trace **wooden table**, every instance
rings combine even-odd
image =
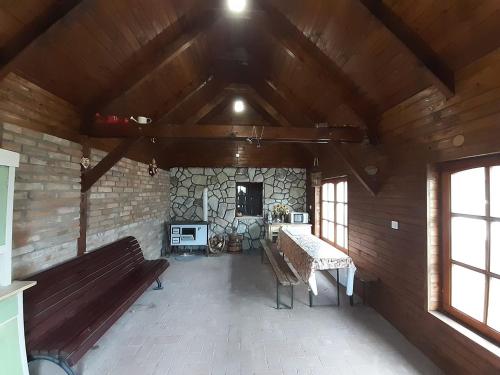
[[[291,264],[303,281],[309,285],[309,289],[314,295],[318,295],[318,291],[315,272],[319,270],[337,270],[337,290],[338,288],[338,270],[344,268],[348,270],[348,278],[346,291],[347,295],[352,296],[353,290],[354,276],[356,269],[351,257],[315,236],[311,234],[306,234],[302,232],[294,232],[292,228],[281,228],[278,238],[278,247]],[[310,295],[311,300],[313,295]]]

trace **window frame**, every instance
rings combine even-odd
[[[441,203],[441,235],[442,255],[440,259],[441,263],[441,297],[440,305],[441,311],[488,338],[500,343],[500,332],[487,325],[489,301],[489,290],[490,278],[500,279],[500,275],[494,273],[490,271],[491,247],[491,222],[500,222],[500,218],[490,216],[490,167],[500,165],[500,155],[466,159],[442,163],[440,169],[441,191],[440,195]],[[452,217],[459,217],[474,218],[487,221],[486,229],[485,270],[451,259],[451,225]],[[485,168],[485,215],[460,214],[451,212],[451,174],[475,168]],[[485,291],[483,321],[481,322],[459,310],[451,305],[452,290],[451,269],[453,264],[480,273],[485,276]]]
[[[345,253],[348,254],[349,240],[349,215],[348,211],[349,207],[348,182],[347,176],[342,176],[340,177],[336,177],[324,179],[321,181],[320,194],[320,231],[319,235],[322,240],[328,243]],[[323,195],[323,189],[325,184],[333,182],[334,186],[334,201],[326,201],[334,203],[334,222],[333,220],[334,228],[334,242],[324,237],[323,236],[323,202],[324,204]],[[341,203],[345,204],[347,213],[347,221],[345,225],[337,223],[337,203]],[[337,184],[345,181],[346,185],[346,195],[347,197],[346,202],[341,202],[337,201]],[[337,243],[337,225],[345,227],[346,231],[346,235],[345,242],[347,245],[347,247],[342,246]],[[326,221],[332,222],[328,220]]]
[[[264,213],[264,209],[263,205],[264,201],[264,184],[261,182],[239,181],[240,182],[236,182],[235,188],[236,192],[235,198],[235,202],[236,214],[238,211],[238,187],[241,186],[246,186],[248,190],[251,185],[259,186],[260,191],[259,202],[259,206],[258,206],[260,213],[254,215],[248,214],[248,212],[242,213],[243,218],[244,217],[263,217]]]

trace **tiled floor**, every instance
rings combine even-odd
[[[306,289],[303,285],[296,289],[296,302],[293,310],[275,310],[275,280],[269,265],[261,265],[259,255],[227,255],[219,258],[196,257],[188,261],[171,260],[171,266],[164,275],[164,291],[147,291],[135,304],[79,363],[78,375],[129,375],[264,374],[268,375],[309,374],[351,374],[440,374],[439,370],[401,335],[372,309],[361,305],[350,307],[344,295],[339,308],[329,306],[308,308]],[[316,303],[330,303],[329,298],[335,301],[335,288],[322,278],[319,291],[324,294]],[[59,375],[59,370],[46,370],[51,366],[44,364],[46,374]]]

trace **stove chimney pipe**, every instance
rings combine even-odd
[[[208,220],[208,188],[205,187],[203,191],[203,221],[207,222]]]

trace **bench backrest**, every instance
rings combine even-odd
[[[31,276],[27,279],[37,281],[37,285],[25,292],[25,320],[27,341],[34,340],[49,330],[70,318],[83,306],[98,297],[144,261],[142,251],[138,242],[134,237],[126,237],[88,253]]]

